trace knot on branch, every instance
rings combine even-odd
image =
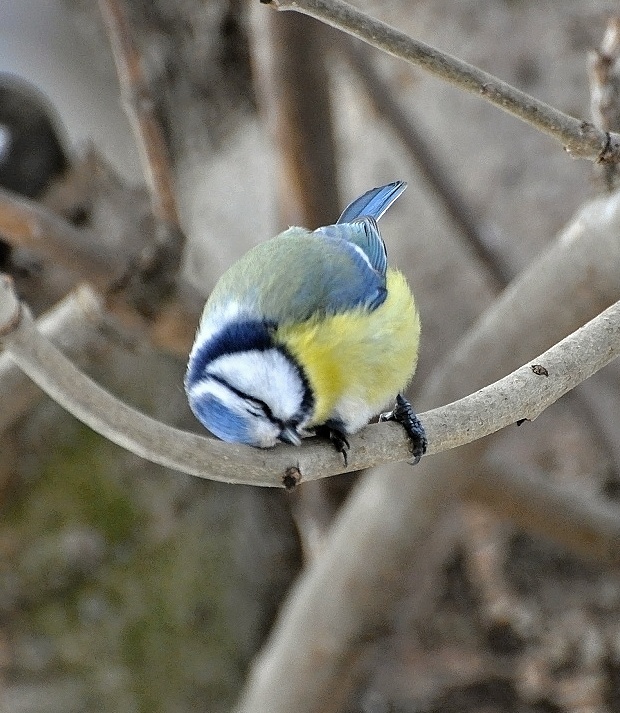
[[[600,153],[596,163],[603,164],[616,164],[620,162],[620,134],[613,132],[606,132],[607,139],[606,144]]]

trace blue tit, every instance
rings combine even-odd
[[[337,223],[312,231],[295,226],[250,250],[223,275],[207,300],[189,359],[185,387],[191,409],[199,421],[216,436],[225,441],[266,448],[281,442],[298,445],[303,437],[313,433],[328,437],[347,462],[348,434],[355,433],[395,397],[398,403],[388,417],[402,423],[411,439],[415,463],[427,449],[423,426],[401,393],[413,375],[417,361],[420,325],[414,298],[402,273],[387,266],[386,249],[376,222],[406,188],[406,182],[398,181],[368,191],[345,208]]]

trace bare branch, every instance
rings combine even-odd
[[[254,40],[253,44],[261,110],[266,114],[266,125],[270,127],[280,166],[278,201],[283,226],[302,225],[312,229],[336,219],[340,211],[336,174],[336,152],[331,113],[328,75],[325,67],[324,26],[311,18],[260,13],[255,15]]]
[[[313,480],[338,473],[406,459],[409,455],[408,441],[400,427],[394,424],[382,424],[369,427],[350,440],[352,448],[348,468],[343,468],[339,458],[328,445],[314,441],[298,449],[283,447],[267,452],[225,444],[171,428],[136,411],[105,391],[82,373],[39,332],[24,308],[18,321],[10,310],[6,317],[6,325],[0,324],[0,331],[7,353],[44,391],[76,417],[112,441],[149,460],[190,474],[211,479],[267,486],[284,486],[283,478],[288,468],[297,467],[303,480]],[[460,400],[422,415],[430,444],[428,454],[437,453],[481,438],[521,419],[532,420],[564,394],[613,359],[620,351],[620,302],[616,304],[537,358],[536,363],[544,366],[548,376],[539,376],[529,363],[503,379]],[[10,281],[5,280],[1,287],[0,298],[12,305],[15,300]]]
[[[620,18],[614,17],[609,20],[605,34],[599,50],[592,53],[589,58],[589,70],[591,93],[591,112],[596,125],[606,131],[620,130]]]
[[[102,341],[101,327],[105,326],[106,316],[102,298],[85,284],[69,295],[48,313],[37,321],[37,329],[49,339],[53,340],[71,359],[79,363],[84,362],[84,354],[94,345]],[[42,393],[9,357],[4,351],[0,356],[0,390],[2,405],[0,412],[0,433],[10,426],[30,409],[40,398]]]
[[[589,122],[574,118],[526,94],[488,73],[424,43],[414,39],[382,22],[370,17],[342,0],[260,0],[278,10],[292,10],[309,15],[352,35],[394,56],[414,64],[460,88],[477,95],[505,111],[519,118],[559,141],[572,156],[599,162],[620,162],[620,134],[610,134],[597,128]]]
[[[125,108],[133,127],[142,158],[143,168],[147,181],[155,223],[152,244],[141,253],[139,261],[128,270],[117,286],[118,292],[124,293],[121,302],[127,298],[134,308],[149,319],[156,318],[171,296],[175,294],[178,286],[177,281],[185,239],[179,220],[174,189],[173,172],[162,128],[155,114],[155,98],[145,75],[142,57],[135,43],[123,0],[99,0],[100,9],[105,20],[112,47]]]
[[[591,113],[596,126],[608,132],[620,130],[620,18],[614,17],[609,20],[604,37],[599,50],[590,53],[588,60],[591,100]],[[613,190],[617,182],[618,167],[616,163],[604,163],[603,168],[603,174],[607,190]]]
[[[571,491],[552,482],[543,474],[528,470],[522,466],[494,459],[490,467],[482,466],[464,492],[466,499],[489,506],[496,517],[505,518],[522,527],[527,531],[542,534],[565,547],[572,552],[601,563],[614,566],[620,565],[620,508],[616,505],[596,501],[579,491]]]
[[[123,1],[119,0],[99,0],[100,10],[103,16],[111,43],[126,112],[132,125],[139,148],[151,198],[153,213],[157,219],[171,225],[179,226],[173,178],[169,156],[161,126],[154,113],[154,100],[144,72],[142,58],[135,44],[132,31]]]

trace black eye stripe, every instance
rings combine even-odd
[[[283,422],[279,419],[275,418],[269,406],[263,401],[247,394],[233,386],[224,379],[214,374],[207,372],[209,378],[225,387],[245,401],[259,408],[269,420],[280,427],[283,427]]]

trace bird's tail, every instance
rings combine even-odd
[[[374,188],[368,191],[348,205],[344,210],[337,222],[340,223],[347,223],[361,217],[371,217],[378,220],[390,206],[403,192],[407,186],[407,183],[403,181],[396,181],[386,185]]]

